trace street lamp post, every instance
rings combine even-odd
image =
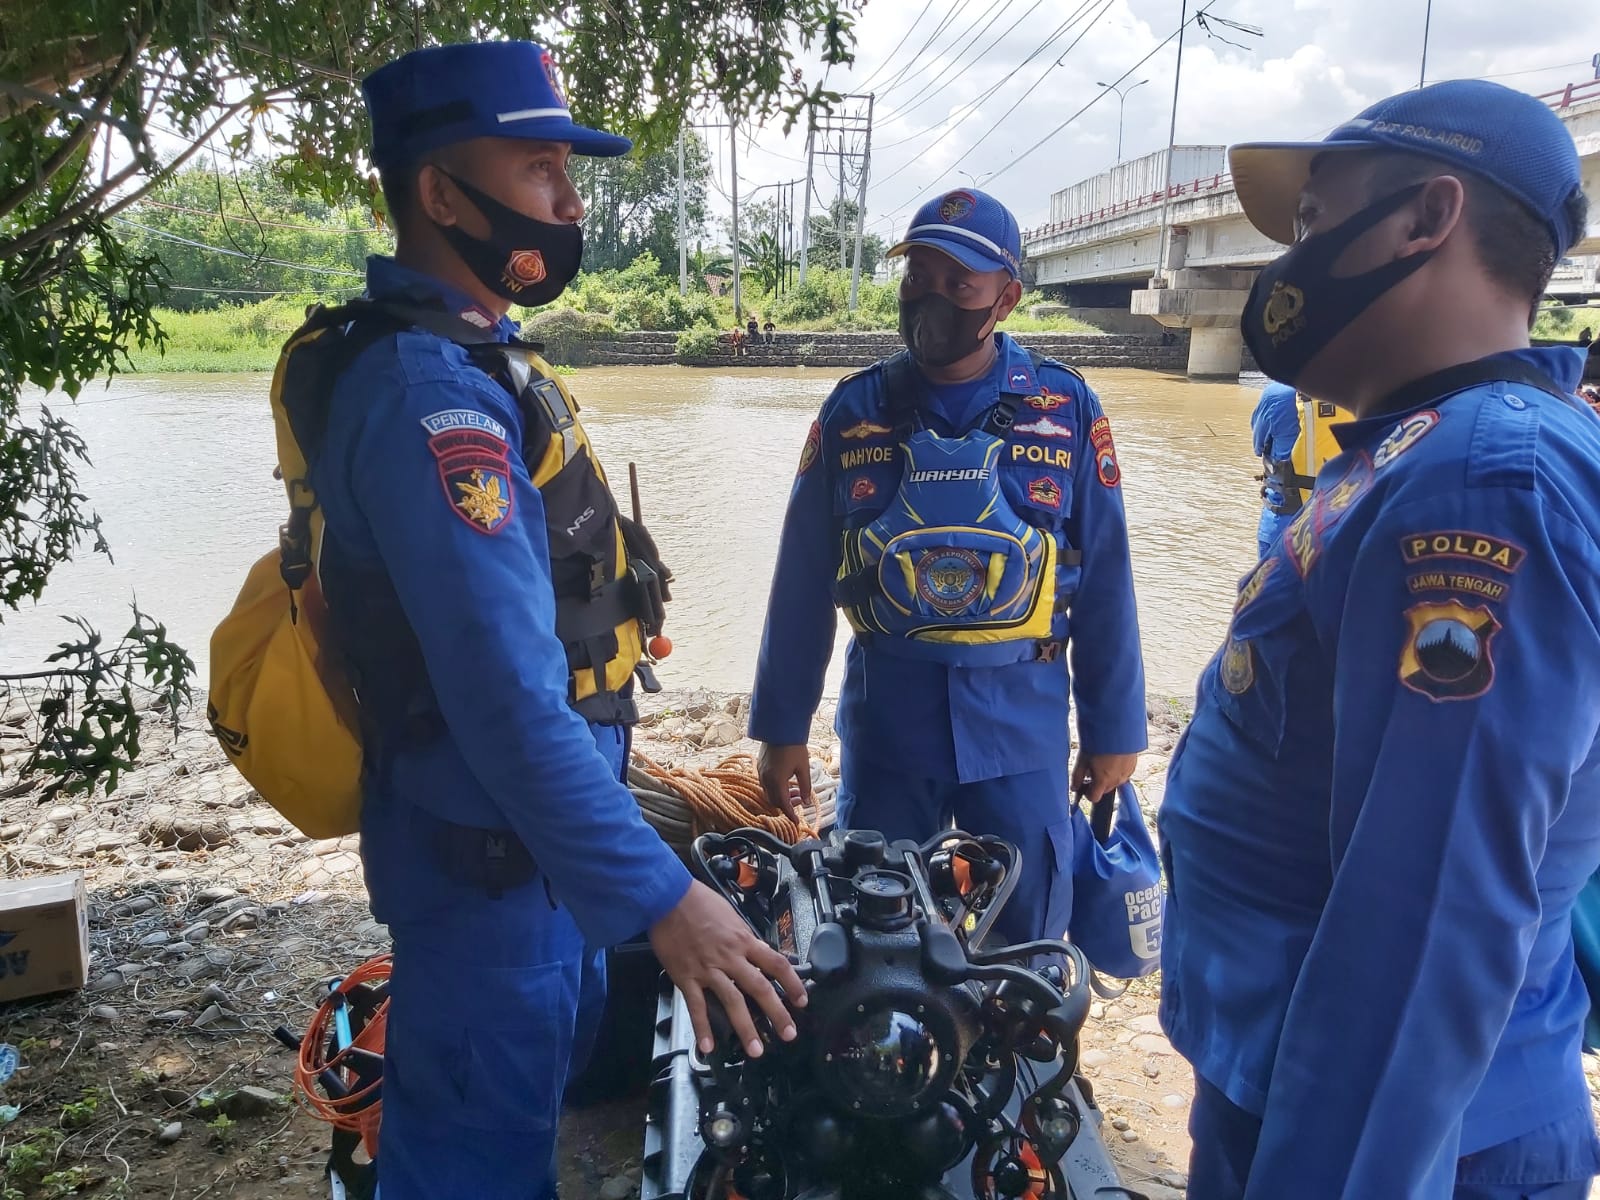
[[[1123,134],[1123,109],[1127,93],[1148,82],[1145,78],[1123,88],[1114,85],[1097,81],[1096,85],[1115,92],[1119,98],[1119,109],[1117,155],[1117,162],[1121,162],[1122,156]]]

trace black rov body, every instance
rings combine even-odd
[[[1058,940],[994,947],[987,937],[1019,874],[1018,851],[1002,839],[950,831],[921,846],[862,831],[838,832],[789,847],[758,830],[703,835],[694,845],[695,873],[729,899],[758,935],[796,961],[808,987],[808,1006],[795,1012],[799,1037],[783,1044],[762,1027],[768,1050],[750,1060],[723,1021],[715,1051],[699,1056],[681,996],[668,988],[659,1001],[642,1200],[1137,1200],[1138,1193],[1122,1187],[1099,1133],[1101,1117],[1087,1082],[1076,1075],[1077,1041],[1091,1002],[1088,964],[1078,949]]]

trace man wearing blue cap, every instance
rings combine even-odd
[[[1531,313],[1558,259],[1586,234],[1578,154],[1560,120],[1541,101],[1489,82],[1455,80],[1382,100],[1317,144],[1235,146],[1230,161],[1242,208],[1258,230],[1293,247],[1261,272],[1241,319],[1246,342],[1266,373],[1349,411],[1310,500],[1240,589],[1227,639],[1200,681],[1195,715],[1172,764],[1160,819],[1169,885],[1162,1018],[1173,1044],[1196,1069],[1190,1199],[1581,1200],[1600,1164],[1579,1048],[1588,999],[1573,960],[1572,903],[1600,860],[1600,422],[1575,399],[1582,358],[1573,349],[1529,349]]]
[[[622,155],[628,140],[575,125],[556,85],[548,54],[528,42],[505,42],[419,49],[364,81],[377,164],[397,238],[396,257],[370,259],[367,295],[380,305],[403,305],[408,318],[344,334],[359,349],[338,375],[312,479],[325,520],[319,572],[360,699],[366,763],[362,850],[373,909],[395,941],[385,1053],[379,1182],[384,1200],[540,1200],[554,1194],[554,1134],[568,1070],[586,1054],[603,995],[602,949],[647,929],[662,964],[684,990],[706,1048],[705,990],[714,991],[752,1054],[762,1049],[740,990],[764,1011],[781,1037],[793,1037],[792,1021],[768,977],[803,1004],[802,984],[782,956],[756,940],[728,906],[690,876],[644,821],[621,779],[633,710],[629,678],[641,663],[636,591],[626,570],[640,559],[633,532],[620,516],[559,382],[516,375],[508,308],[553,301],[580,267],[582,202],[567,173],[570,154]]]
[[[1074,370],[1031,354],[995,328],[1020,301],[1020,234],[1014,217],[990,195],[965,189],[945,193],[920,207],[904,240],[889,252],[907,259],[900,291],[900,333],[908,349],[842,381],[823,406],[804,446],[780,544],[752,702],[750,735],[761,742],[762,781],[771,802],[788,809],[790,786],[809,793],[807,739],[834,642],[836,605],[854,629],[837,716],[842,755],[839,823],[922,840],[950,824],[1003,836],[1020,847],[1026,866],[999,928],[1009,941],[1064,935],[1072,908],[1072,790],[1098,801],[1130,777],[1146,738],[1143,675],[1118,464],[1109,426],[1096,397]],[[1080,751],[1070,773],[1069,697],[1076,697]]]
[[[1251,418],[1253,450],[1263,464],[1262,487],[1263,510],[1258,525],[1258,549],[1264,558],[1305,500],[1301,488],[1294,480],[1292,454],[1299,435],[1298,391],[1285,384],[1271,382],[1262,390]]]

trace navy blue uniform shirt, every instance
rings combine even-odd
[[[1173,759],[1160,822],[1169,881],[1162,1016],[1174,1046],[1235,1103],[1264,1119],[1247,1195],[1252,1200],[1358,1197],[1447,1200],[1458,1155],[1486,1149],[1589,1107],[1578,1047],[1588,999],[1573,962],[1573,900],[1600,863],[1600,422],[1585,408],[1522,384],[1485,383],[1418,407],[1336,427],[1343,452],[1323,468],[1312,500],[1241,586],[1227,641],[1201,677],[1194,717]],[[1578,384],[1581,357],[1565,349],[1513,354],[1569,390]]]
[[[597,747],[594,732],[569,706],[567,657],[554,631],[555,604],[542,499],[522,458],[523,419],[514,398],[470,362],[460,346],[428,333],[413,330],[377,340],[342,374],[336,388],[323,453],[312,474],[330,537],[354,562],[379,567],[389,575],[421,649],[448,734],[421,745],[400,745],[388,770],[369,787],[366,804],[410,803],[447,821],[516,831],[589,941],[594,946],[612,945],[645,929],[677,904],[690,883],[686,870],[650,826]],[[436,428],[465,425],[502,436],[511,467],[509,504],[491,521],[468,518],[452,496],[429,443]],[[375,298],[433,296],[454,312],[475,311],[470,298],[381,256],[368,260],[368,292]],[[498,333],[506,341],[517,327],[502,319]]]
[[[1039,465],[1002,465],[1002,486],[1008,501],[1083,552],[1070,618],[1058,616],[1054,633],[1068,640],[1069,652],[1054,662],[1025,662],[995,667],[959,667],[898,656],[850,641],[836,724],[849,753],[924,778],[968,782],[1045,769],[1067,757],[1069,706],[1075,695],[1080,742],[1092,754],[1136,753],[1147,745],[1144,682],[1124,512],[1114,452],[1104,468],[1098,467],[1090,429],[1105,416],[1092,390],[1073,372],[1048,363],[1039,369],[1050,426],[1068,431],[1051,443],[1071,450],[1071,466],[1052,471],[1059,506],[1046,510],[1030,501],[1027,483],[1041,474]],[[854,504],[882,504],[899,484],[899,455],[859,467],[850,456],[866,443],[854,435],[866,424],[888,433],[877,367],[844,379],[825,403],[793,488],[782,534],[752,700],[750,736],[773,745],[806,743],[833,645],[837,617],[830,589],[839,569],[843,518]],[[1011,373],[1033,367],[1026,350],[999,333],[994,370],[971,384],[928,387],[922,412],[926,427],[945,437],[965,433],[993,406]],[[1017,425],[1038,421],[1042,411],[1020,406]]]

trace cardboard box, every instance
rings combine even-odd
[[[80,988],[86,983],[89,957],[86,896],[82,872],[0,881],[0,1002],[41,994]]]

